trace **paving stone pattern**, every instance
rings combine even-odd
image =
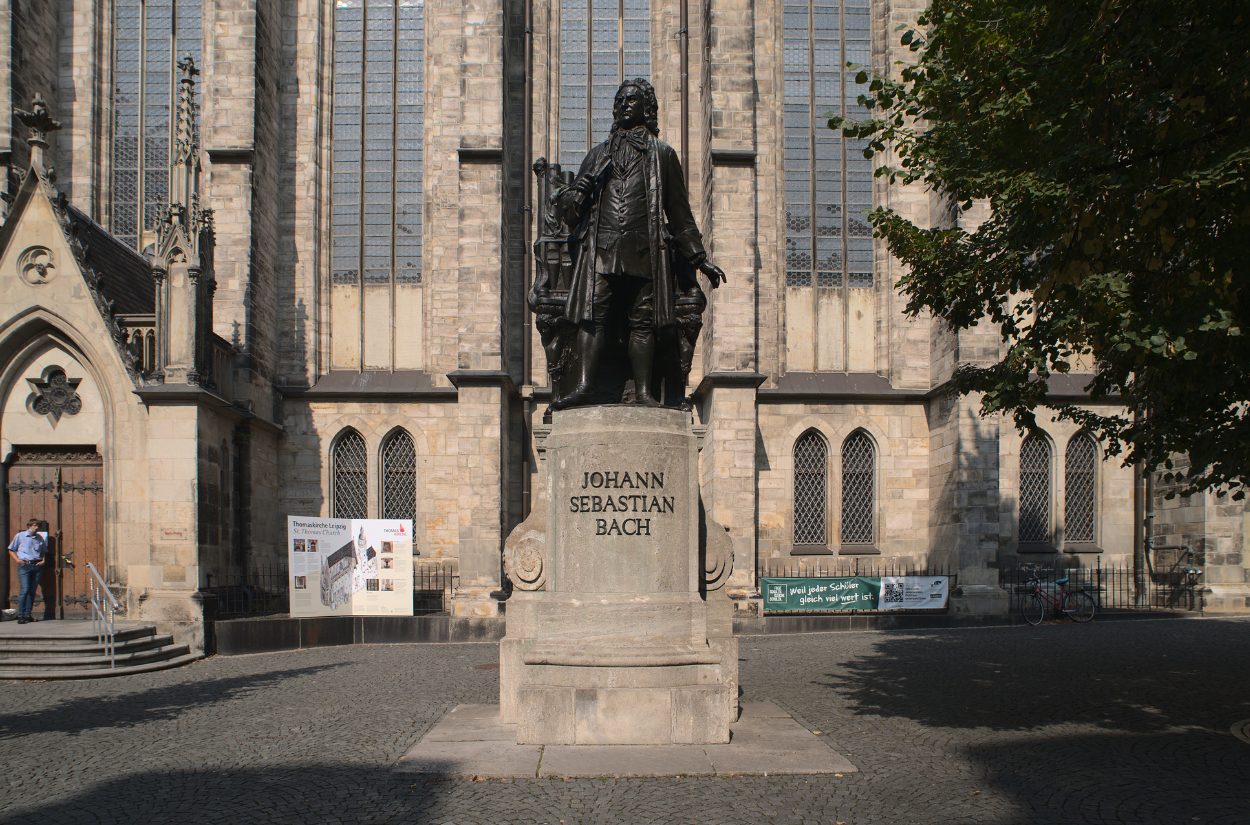
[[[1250,717],[1250,620],[1149,620],[1072,625],[882,633],[841,633],[742,638],[742,682],[745,698],[777,701],[812,729],[824,731],[861,772],[838,777],[675,778],[671,779],[483,782],[427,779],[390,770],[406,749],[455,704],[494,701],[497,685],[495,645],[363,646],[210,659],[173,671],[89,682],[0,684],[0,823],[550,823],[995,823],[1244,823],[1250,820],[1250,749],[1229,727]]]

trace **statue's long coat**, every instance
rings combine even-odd
[[[655,287],[654,296],[655,325],[659,327],[673,325],[676,287],[673,253],[684,262],[698,261],[706,256],[701,237],[693,216],[678,156],[674,148],[649,134],[645,170],[648,199],[650,260]],[[557,202],[566,209],[566,219],[580,250],[575,265],[564,316],[574,324],[593,320],[595,280],[594,265],[602,184],[611,161],[610,139],[592,148],[582,163],[573,186],[557,195]],[[583,186],[589,194],[579,215],[568,195]]]

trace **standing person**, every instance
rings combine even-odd
[[[20,581],[20,592],[18,606],[18,624],[24,624],[33,621],[32,614],[35,590],[43,571],[48,548],[46,540],[39,533],[40,520],[32,518],[27,522],[27,529],[16,534],[8,547],[9,553],[18,565]]]

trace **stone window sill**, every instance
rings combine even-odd
[[[1104,552],[1102,548],[1093,542],[1074,542],[1072,543],[1065,543],[1064,548],[1064,553],[1079,554],[1100,554]]]
[[[1057,551],[1053,544],[1046,542],[1031,542],[1027,543],[1020,543],[1016,551],[1021,554],[1053,554]]]
[[[875,555],[880,555],[880,550],[874,545],[848,545],[844,544],[839,547],[838,554],[844,556]]]
[[[789,555],[794,556],[824,556],[833,555],[833,550],[826,545],[792,545]]]

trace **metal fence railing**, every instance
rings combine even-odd
[[[886,576],[948,576],[952,578],[952,586],[955,573],[948,565],[916,564],[911,562],[890,560],[882,561],[870,557],[846,556],[814,556],[797,560],[785,559],[769,559],[760,573],[763,577],[781,578],[834,577],[863,576],[875,577]]]
[[[206,570],[202,576],[201,592],[214,598],[214,618],[228,619],[289,613],[289,598],[291,583],[287,562],[283,560],[269,563],[256,563],[245,569]],[[417,563],[413,572],[413,597],[414,615],[438,614],[447,612],[451,597],[460,582],[454,561]]]
[[[1094,596],[1102,611],[1189,611],[1202,612],[1204,605],[1201,561],[1187,548],[1154,548],[1148,556],[1153,562],[1140,572],[1130,564],[1104,564],[1099,560],[1089,567],[1070,567],[1060,563],[1055,565],[1023,564],[1000,571],[1000,586],[1010,594],[1012,615],[1018,614],[1023,601],[1033,589],[1030,579],[1036,576],[1044,590],[1053,594],[1057,590],[1056,579],[1066,577],[1068,590],[1082,590]],[[1163,552],[1170,549],[1182,550],[1172,558]]]
[[[217,619],[226,619],[287,613],[289,609],[289,594],[290,584],[287,561],[283,560],[267,563],[255,563],[247,568],[229,568],[222,570],[208,570],[203,574],[201,590],[205,595],[215,597],[214,614]]]
[[[427,615],[447,612],[451,596],[459,584],[459,577],[452,562],[423,563],[416,565],[413,572],[413,592],[414,615]]]

